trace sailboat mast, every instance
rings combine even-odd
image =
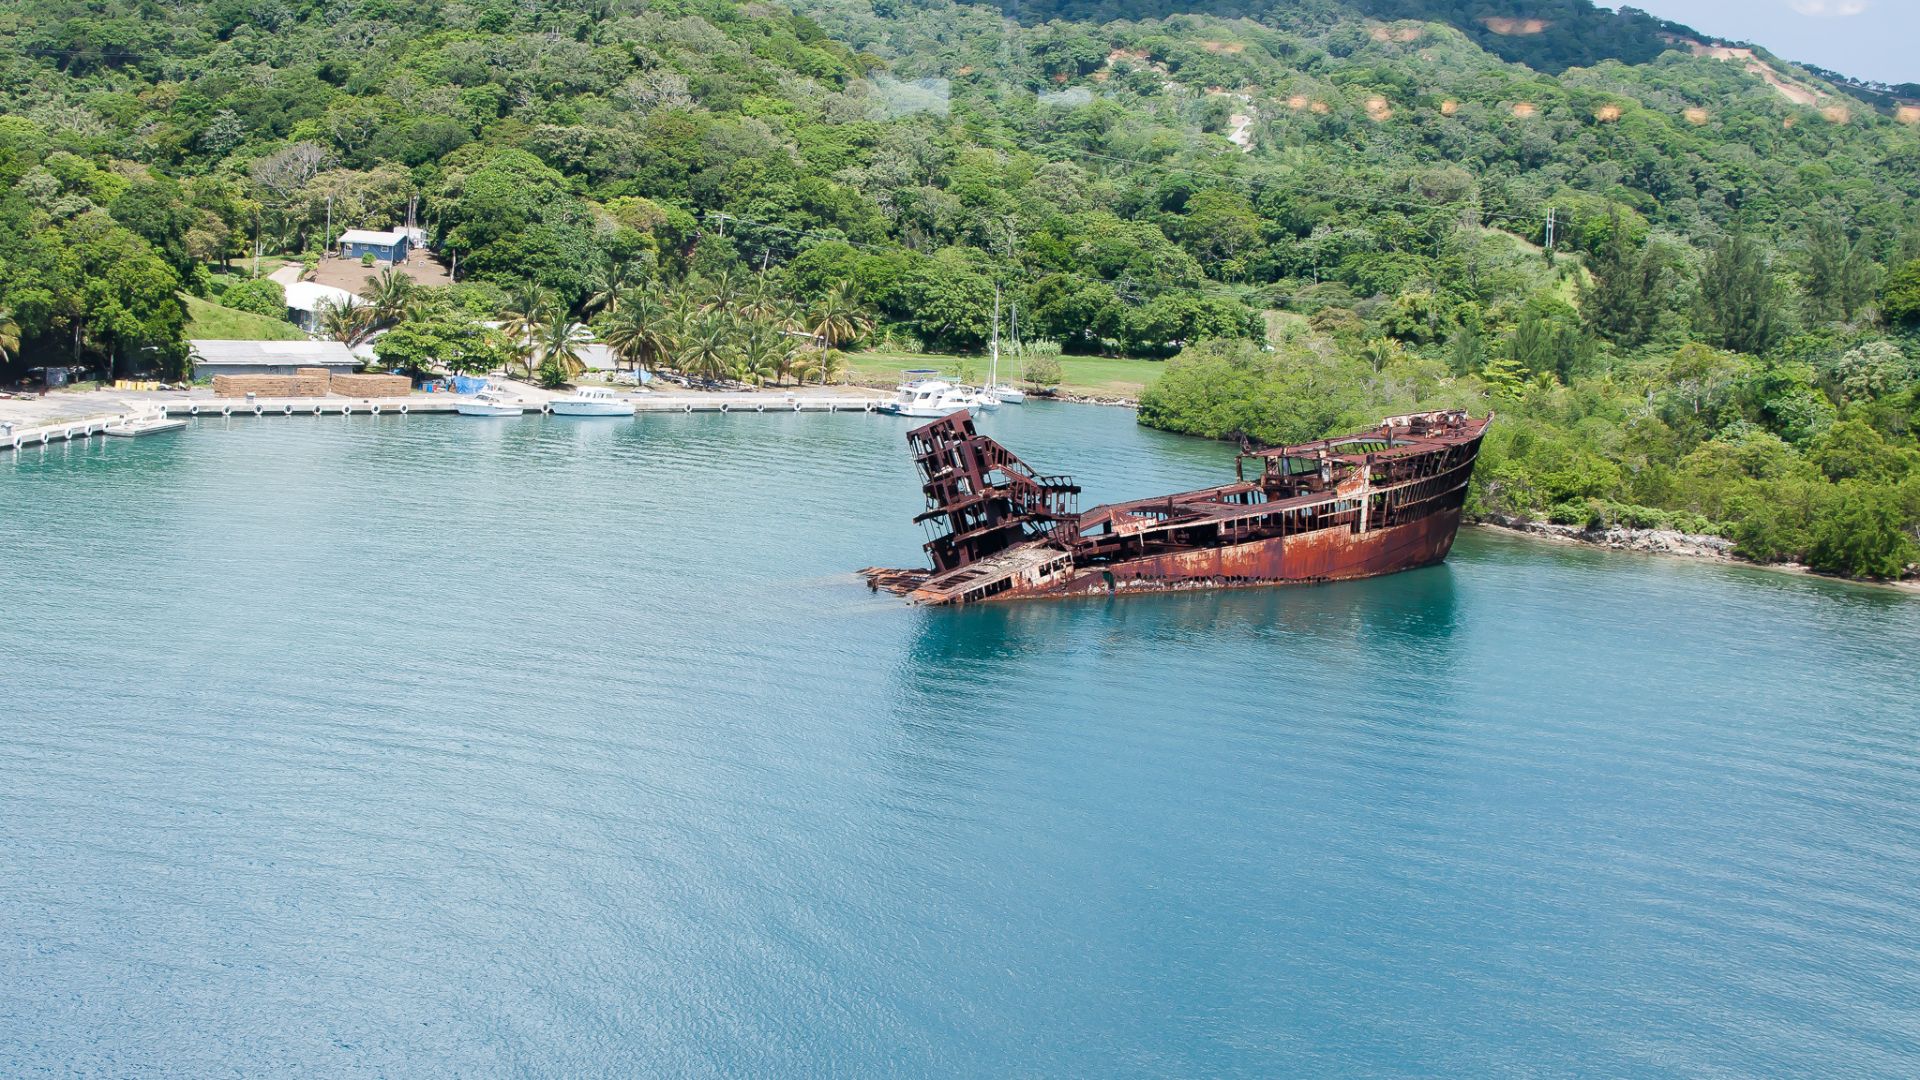
[[[996,284],[993,318],[993,328],[991,342],[991,352],[990,371],[988,385],[990,391],[998,385],[997,374],[997,368],[999,356],[999,339],[1001,294],[1000,287]]]

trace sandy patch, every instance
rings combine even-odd
[[[1239,42],[1204,41],[1200,43],[1203,49],[1214,54],[1237,55],[1245,52],[1246,44]]]
[[[1833,123],[1840,124],[1846,124],[1850,122],[1851,114],[1849,110],[1843,106],[1833,105],[1821,109],[1820,113],[1822,117]]]
[[[1531,103],[1521,102],[1513,105],[1510,111],[1515,118],[1526,119],[1537,115],[1539,109]]]
[[[1289,97],[1286,101],[1287,106],[1294,111],[1298,111],[1308,107],[1309,99],[1304,95],[1296,94]]]
[[[1383,97],[1376,95],[1367,97],[1363,104],[1368,117],[1375,122],[1382,122],[1391,118],[1393,113],[1390,103]]]
[[[1745,70],[1766,82],[1785,99],[1796,104],[1810,106],[1817,104],[1824,96],[1812,87],[1787,77],[1756,56],[1752,49],[1707,45],[1697,42],[1689,42],[1691,53],[1696,56],[1740,64]]]
[[[1316,100],[1311,103],[1309,107],[1310,111],[1317,114],[1324,115],[1330,113],[1330,107],[1326,102]]]
[[[1903,105],[1898,107],[1895,113],[1895,118],[1898,122],[1911,125],[1920,124],[1920,106],[1908,105]]]
[[[1698,107],[1692,107],[1685,110],[1682,115],[1688,122],[1697,126],[1704,125],[1709,122],[1710,115],[1706,109]]]
[[[1488,17],[1481,20],[1482,25],[1494,33],[1503,36],[1530,36],[1542,33],[1552,25],[1551,21],[1534,18]]]
[[[1594,114],[1597,121],[1604,123],[1610,123],[1618,121],[1622,115],[1621,106],[1609,104],[1601,107]]]
[[[1439,107],[1442,115],[1450,117],[1455,116],[1459,110],[1459,104],[1456,100],[1448,99],[1441,102]]]

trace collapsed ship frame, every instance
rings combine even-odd
[[[976,431],[970,413],[958,412],[908,432],[908,444],[923,482],[927,509],[915,519],[927,530],[928,570],[864,570],[870,585],[928,605],[1189,589],[1250,587],[1356,579],[1432,565],[1445,559],[1457,532],[1474,463],[1490,416],[1476,420],[1460,409],[1389,417],[1374,429],[1302,444],[1243,452],[1236,460],[1236,482],[1198,490],[1077,510],[1080,488],[1069,476],[1040,474],[1000,444]]]

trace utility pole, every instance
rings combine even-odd
[[[1556,218],[1556,209],[1550,207],[1547,212],[1546,227],[1546,250],[1550,253],[1555,247]]]
[[[329,194],[326,201],[326,231],[323,237],[323,258],[331,249],[331,215],[333,196]]]

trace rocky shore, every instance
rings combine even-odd
[[[1613,550],[1714,560],[1787,573],[1816,574],[1800,563],[1760,563],[1735,555],[1733,541],[1716,535],[1687,533],[1673,530],[1614,527],[1597,529],[1584,526],[1566,525],[1491,513],[1472,520],[1474,524],[1557,541],[1603,547]],[[1910,578],[1896,582],[1853,582],[1857,584],[1881,584],[1920,594],[1920,579]]]

